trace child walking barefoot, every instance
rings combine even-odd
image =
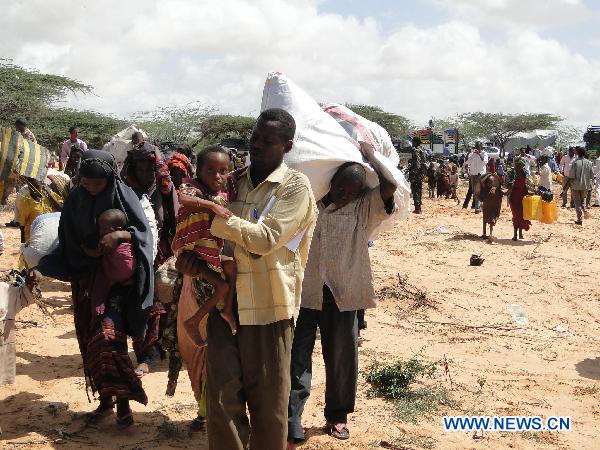
[[[234,335],[237,331],[237,326],[233,311],[233,298],[237,271],[235,261],[222,255],[224,242],[210,233],[212,218],[217,215],[228,219],[232,214],[225,206],[228,199],[227,186],[229,170],[229,152],[222,146],[212,146],[200,151],[197,161],[196,180],[187,179],[180,189],[179,196],[180,206],[175,237],[173,243],[173,250],[176,256],[185,251],[193,251],[200,259],[199,268],[201,272],[200,276],[213,286],[214,290],[213,294],[184,325],[190,335],[197,345],[202,346],[207,344],[200,335],[198,323],[220,302],[224,302],[220,314],[229,325]]]

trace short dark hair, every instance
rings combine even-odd
[[[586,155],[586,151],[584,147],[577,147],[576,149],[578,157],[585,157]]]
[[[342,177],[359,180],[365,183],[366,181],[366,171],[363,165],[359,163],[355,162],[346,162],[339,167],[332,178],[332,182],[337,178]]]
[[[20,125],[27,126],[27,120],[23,118],[17,118],[15,122],[15,126]]]
[[[109,209],[100,214],[98,219],[103,218],[109,220],[117,227],[124,228],[127,224],[127,217],[125,213],[121,210],[117,209]]]
[[[419,146],[423,143],[422,142],[419,136],[414,136],[412,139],[412,145],[415,146]]]
[[[258,118],[257,121],[279,122],[279,135],[285,140],[293,140],[296,129],[296,124],[294,119],[290,113],[280,108],[273,108],[262,111]]]
[[[75,126],[71,126],[69,129],[69,133],[71,133],[75,131],[76,130],[80,131],[79,130],[79,127]]]
[[[198,172],[205,162],[209,154],[214,153],[219,153],[223,154],[227,156],[228,160],[230,159],[230,154],[228,149],[223,146],[219,145],[213,145],[205,148],[200,151],[197,156],[196,169]]]

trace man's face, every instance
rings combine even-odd
[[[135,177],[142,187],[146,189],[152,186],[155,180],[154,162],[149,160],[139,160],[135,162],[133,173]]]
[[[290,151],[293,144],[293,140],[286,140],[281,136],[279,128],[279,122],[259,120],[254,129],[250,141],[250,156],[252,165],[262,170],[271,172],[281,165],[284,154]]]
[[[74,129],[76,130],[71,131],[70,136],[71,141],[74,142],[78,139],[78,137],[79,129]]]
[[[72,152],[69,157],[69,161],[78,166],[81,161],[81,154],[78,152]]]
[[[131,140],[132,146],[136,147],[143,143],[144,141],[143,136],[135,135],[133,135]]]
[[[569,149],[569,156],[572,158],[575,154],[575,150],[573,149]]]

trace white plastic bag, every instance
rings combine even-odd
[[[314,195],[317,200],[325,196],[329,190],[331,180],[336,171],[343,163],[351,161],[363,164],[367,169],[367,184],[372,188],[379,184],[378,177],[371,167],[365,163],[359,149],[360,144],[329,114],[323,111],[316,101],[282,73],[270,73],[267,78],[263,93],[261,111],[271,108],[280,108],[286,110],[294,117],[296,124],[296,133],[292,150],[285,155],[285,161],[290,167],[303,173],[309,178]],[[404,176],[397,168],[398,165],[376,150],[375,155],[399,185],[395,195],[395,201],[398,211],[378,227],[375,234],[393,227],[395,219],[408,217],[410,209],[410,187]]]
[[[21,252],[28,268],[32,268],[37,266],[41,258],[53,252],[59,245],[58,231],[61,213],[59,212],[54,212],[45,214],[39,216],[32,222],[29,240],[21,246]]]

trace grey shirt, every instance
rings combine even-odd
[[[593,171],[593,167],[592,162],[585,158],[578,158],[572,163],[569,176],[572,180],[572,190],[583,190],[587,191],[592,189]]]
[[[340,311],[351,311],[376,307],[376,302],[368,246],[368,241],[373,231],[394,210],[393,197],[386,205],[382,200],[379,187],[367,191],[355,201],[337,210],[331,203],[326,209],[322,202],[318,202],[319,214],[311,245],[302,288],[301,306],[308,309],[321,310],[323,301],[323,285],[326,284],[330,289]]]

